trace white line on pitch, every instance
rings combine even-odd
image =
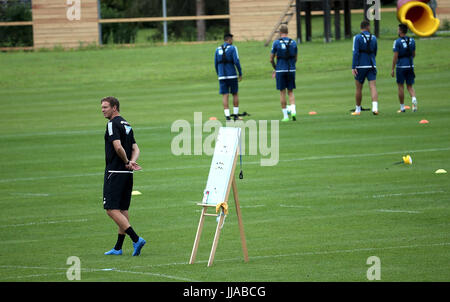
[[[252,208],[263,207],[266,205],[241,205],[240,208]]]
[[[446,191],[442,191],[443,190],[439,191],[434,191],[420,192],[402,193],[383,194],[377,195],[373,195],[372,198],[380,198],[397,196],[410,195],[417,195],[430,194],[443,193]]]
[[[280,207],[291,208],[311,208],[310,206],[294,205],[288,205],[280,204]]]
[[[60,131],[38,132],[17,133],[15,134],[0,135],[0,138],[4,139],[7,138],[28,137],[45,136],[50,136],[65,135],[63,136],[72,135],[95,134],[96,134],[105,132],[103,131],[105,130],[70,130],[64,131],[66,130],[62,130]],[[168,128],[167,126],[148,126],[144,127],[136,127],[135,130],[148,130]]]
[[[445,243],[440,243],[417,245],[396,246],[375,248],[362,248],[342,250],[326,251],[319,251],[303,252],[287,254],[252,256],[251,255],[250,260],[255,259],[260,259],[303,256],[314,255],[334,254],[339,253],[345,253],[364,252],[381,250],[400,249],[416,248],[425,247],[442,246],[446,246],[450,245],[450,242],[443,242]],[[169,275],[159,274],[158,273],[142,272],[124,271],[114,269],[110,271],[115,271],[124,273],[128,273],[149,275],[161,277],[186,281],[195,281],[186,278]],[[46,269],[63,270],[67,270],[67,268],[59,268],[37,267],[2,265],[0,268],[31,269]],[[155,267],[179,265],[188,265],[188,262],[177,262],[173,263],[159,264],[144,266],[135,266],[132,268]],[[230,258],[228,259],[216,259],[215,262],[223,262],[238,261],[243,259],[241,258]],[[103,271],[106,269],[82,269],[82,271],[86,271],[90,272],[95,271]],[[202,261],[198,261],[195,263],[208,263],[207,259]]]
[[[254,256],[250,258],[259,259],[269,258],[290,257],[294,256],[315,255],[331,254],[342,253],[348,253],[361,252],[381,250],[400,249],[415,248],[424,247],[439,246],[443,246],[450,245],[450,241],[445,243],[440,243],[425,245],[420,245],[398,246],[389,247],[373,248],[363,248],[343,250],[327,251],[304,252],[299,253],[285,254],[280,255],[262,256]],[[221,261],[219,259],[214,261]],[[226,259],[222,261],[227,261]]]
[[[152,276],[159,277],[176,280],[192,282],[198,282],[200,281],[187,278],[164,274],[148,272],[142,272],[125,270],[115,269],[116,268],[107,269],[83,268],[81,268],[81,272],[94,272],[107,271],[123,273],[138,274]],[[60,270],[67,270],[67,268],[58,268],[40,267],[18,266],[4,265],[6,266],[0,266],[0,268],[28,269],[39,269]],[[4,278],[5,279],[19,278],[36,277],[46,276],[51,275],[62,274],[60,271],[59,273],[39,274],[20,276],[16,276]]]
[[[123,273],[137,274],[153,276],[157,277],[161,277],[169,279],[185,281],[192,282],[199,282],[201,281],[186,278],[182,277],[175,276],[157,273],[145,272],[137,272],[133,271],[119,270],[115,269],[111,271],[113,271]]]
[[[252,208],[265,207],[265,205],[246,205],[242,206],[241,204],[240,208],[242,209],[243,208]],[[196,209],[195,212],[201,212],[201,210],[200,209]]]
[[[389,247],[371,248],[361,248],[344,250],[324,251],[319,251],[303,252],[287,254],[270,255],[254,256],[250,256],[250,261],[253,259],[258,259],[279,258],[286,257],[309,256],[332,254],[345,253],[364,252],[382,250],[401,249],[416,248],[425,247],[442,246],[446,246],[450,245],[450,242],[446,242],[440,243],[418,245],[394,246]],[[190,264],[187,262],[175,262],[173,263],[159,264],[144,266],[135,266],[132,268],[158,267],[165,266],[186,265]],[[215,259],[214,262],[222,262],[241,261],[243,258],[230,258],[226,259]],[[202,260],[194,262],[198,264],[209,262],[208,260]]]
[[[406,213],[415,214],[419,214],[422,212],[416,211],[402,210],[398,210],[382,209],[376,209],[375,211],[381,212],[396,213]]]
[[[364,154],[355,154],[335,155],[307,157],[288,159],[280,159],[279,162],[301,161],[314,160],[334,159],[347,158],[379,156],[410,153],[431,152],[443,151],[450,150],[450,146],[446,148],[420,149],[420,150],[397,151],[380,153]],[[100,172],[95,173],[78,174],[66,175],[44,176],[33,177],[13,178],[0,179],[0,183],[14,182],[19,181],[32,181],[49,179],[66,178],[78,177],[93,176],[99,176],[104,174]],[[192,166],[166,167],[152,168],[145,169],[139,173],[143,173],[167,170],[183,170],[188,169],[209,168],[211,165],[194,165]],[[255,164],[259,165],[261,161],[255,161],[251,162],[246,162],[246,164]]]
[[[0,265],[0,268],[4,268],[21,269],[41,269],[46,270],[44,269],[53,270],[60,270],[63,268],[42,267],[44,266],[28,266],[10,265]],[[64,270],[67,270],[67,268],[64,268]]]
[[[12,182],[21,181],[29,181],[44,180],[48,179],[67,178],[80,177],[93,176],[97,176],[105,174],[103,173],[98,172],[94,173],[76,174],[66,175],[44,176],[32,177],[16,178],[4,179],[0,179],[0,183]]]
[[[53,224],[64,223],[81,222],[85,222],[88,220],[86,219],[78,219],[76,220],[69,220],[51,221],[32,222],[27,223],[17,224],[4,225],[0,225],[0,228],[16,227],[25,226],[39,225],[46,224]]]
[[[24,196],[41,197],[46,197],[50,195],[51,194],[45,193],[23,193],[17,192],[14,192],[10,193],[11,195],[16,196]]]
[[[445,148],[441,148],[425,149],[414,150],[396,151],[380,153],[364,154],[365,153],[357,154],[351,154],[337,155],[321,156],[317,156],[301,158],[297,158],[281,160],[279,161],[287,162],[292,161],[315,160],[331,159],[348,158],[362,157],[377,156],[391,155],[398,154],[414,153],[429,152],[443,151],[450,150],[450,146]]]
[[[56,273],[40,274],[27,275],[23,275],[15,276],[10,277],[2,278],[2,280],[15,279],[32,278],[41,277],[45,277],[53,275],[63,275],[67,273],[65,272],[60,272]]]

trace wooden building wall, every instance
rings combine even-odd
[[[289,0],[229,0],[230,24],[230,30],[236,40],[244,41],[249,40],[254,40],[261,41],[265,40],[272,31],[277,22],[289,3]],[[290,36],[296,38],[296,20],[295,15],[290,21],[288,27]]]
[[[98,5],[97,0],[77,0],[80,8],[79,20],[76,19],[72,20],[68,17],[68,10],[71,11],[71,7],[78,4],[75,0],[71,1],[63,0],[32,0],[33,28],[34,48],[52,48],[56,46],[60,46],[66,48],[71,48],[94,43],[98,45],[99,37],[98,14]]]
[[[441,25],[442,26],[444,22],[444,20],[446,20],[450,21],[450,0],[437,0],[437,4],[436,13],[438,19],[440,19]]]

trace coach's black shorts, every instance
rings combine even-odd
[[[131,196],[133,184],[133,173],[121,173],[115,172],[105,171],[103,193],[103,201],[104,209],[109,209],[128,210],[131,200]]]

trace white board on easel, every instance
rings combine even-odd
[[[210,216],[219,217],[209,259],[208,266],[212,265],[220,234],[221,229],[224,221],[224,215],[207,213],[207,209],[212,207],[217,211],[216,206],[221,206],[225,213],[224,205],[228,209],[228,196],[232,187],[235,204],[237,218],[239,226],[241,240],[244,256],[244,260],[248,262],[248,254],[245,237],[243,223],[240,208],[236,182],[234,174],[235,170],[238,153],[238,148],[240,140],[241,128],[227,127],[221,127],[219,131],[209,173],[207,182],[203,197],[202,203],[196,204],[203,207],[200,217],[191,257],[189,263],[193,264],[195,260],[203,227],[205,217]]]
[[[202,203],[210,205],[217,205],[217,204],[225,201],[226,196],[232,170],[239,144],[241,128],[225,127],[221,127],[218,134],[207,182]]]

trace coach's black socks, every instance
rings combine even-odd
[[[131,225],[126,231],[125,229],[126,235],[127,233],[135,244],[139,239],[139,237],[132,228]]]
[[[122,248],[123,243],[126,235],[124,234],[118,234],[118,236],[116,244],[114,248],[116,250],[121,250]]]

